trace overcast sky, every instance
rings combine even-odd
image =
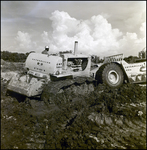
[[[1,1],[1,51],[5,51],[16,52],[24,53],[32,51],[40,52],[44,50],[45,45],[48,45],[50,48],[50,53],[55,53],[59,51],[74,50],[74,42],[78,40],[78,45],[79,53],[88,54],[93,54],[101,56],[107,56],[122,53],[126,56],[131,56],[129,55],[137,56],[139,51],[141,51],[146,45],[146,1]]]

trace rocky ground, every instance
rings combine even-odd
[[[12,93],[11,96],[6,94],[7,81],[1,79],[1,149],[72,149],[141,149],[146,149],[146,86],[142,86],[135,84],[125,84],[118,89],[113,90],[101,84],[96,87],[94,91],[89,94],[81,95],[76,95],[74,94],[69,96],[67,93],[61,93],[56,98],[54,104],[47,104],[40,100],[40,98],[27,98],[17,94]]]

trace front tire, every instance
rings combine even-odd
[[[103,71],[102,75],[102,79],[103,83],[107,85],[112,88],[116,88],[120,87],[123,83],[124,79],[123,71],[122,70],[118,65],[113,63],[114,64],[110,64],[106,65]]]

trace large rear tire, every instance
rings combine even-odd
[[[107,85],[112,88],[116,88],[120,87],[123,83],[124,79],[123,71],[122,70],[118,65],[113,63],[114,64],[110,64],[106,65],[103,71],[102,75],[102,79],[103,83]]]

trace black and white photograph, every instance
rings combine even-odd
[[[1,149],[146,149],[146,1],[1,1]]]

